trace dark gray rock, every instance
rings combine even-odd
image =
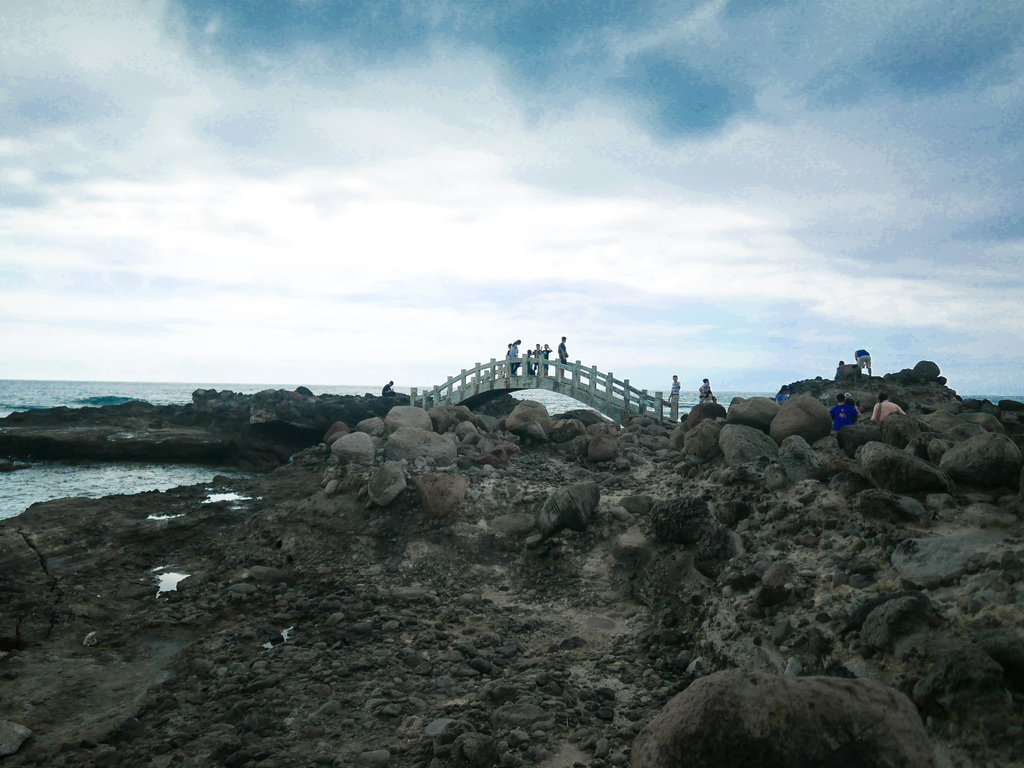
[[[876,423],[865,422],[842,427],[836,434],[837,439],[841,447],[850,458],[854,458],[857,448],[870,442],[884,442],[881,429]]]
[[[912,493],[949,492],[951,488],[949,478],[941,471],[929,463],[896,448],[882,443],[871,442],[861,448],[858,455],[865,474],[876,486],[895,493],[906,494]]]
[[[739,424],[728,424],[720,430],[718,437],[718,444],[725,458],[727,464],[731,466],[752,462],[762,458],[770,460],[777,460],[779,456],[779,448],[777,443],[762,431],[750,426]]]
[[[924,507],[921,503],[909,496],[898,495],[890,492],[878,489],[870,489],[859,492],[854,500],[853,507],[855,511],[865,516],[883,519],[895,522],[911,522],[922,524],[930,522],[933,516],[932,512]]]
[[[986,433],[971,438],[954,446],[944,453],[941,459],[940,468],[954,480],[967,485],[986,487],[998,487],[1014,485],[1022,468],[1022,458],[1020,449],[1004,434]]]
[[[790,482],[794,484],[807,480],[826,480],[826,472],[824,464],[819,456],[801,435],[791,435],[783,440],[779,450],[779,461]]]
[[[936,762],[922,723],[912,703],[904,695],[877,682],[864,679],[852,680],[818,677],[784,678],[753,672],[732,671],[717,673],[698,680],[668,703],[632,744],[632,768],[677,768],[688,765],[703,768],[734,768],[741,765],[763,768],[820,768],[824,766],[871,766],[875,768],[934,768]]]
[[[547,538],[564,529],[579,531],[586,530],[600,501],[600,489],[596,483],[585,483],[557,490],[549,496],[538,514],[537,525],[542,535]]]

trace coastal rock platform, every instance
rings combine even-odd
[[[145,494],[45,502],[0,524],[0,715],[19,742],[2,765],[281,768],[296,766],[549,766],[642,766],[652,722],[666,744],[700,743],[702,707],[664,708],[693,687],[692,700],[723,672],[749,687],[762,681],[809,681],[806,686],[771,683],[775,706],[796,718],[785,739],[800,736],[795,691],[842,691],[841,719],[874,723],[887,711],[895,743],[880,725],[872,735],[897,750],[912,731],[915,766],[1020,766],[1024,745],[1024,509],[1020,468],[934,489],[884,490],[859,461],[868,445],[884,445],[944,472],[914,440],[898,449],[877,429],[849,456],[834,434],[777,454],[687,453],[666,426],[636,416],[624,425],[592,424],[566,442],[519,437],[503,429],[504,417],[459,414],[430,420],[455,449],[455,462],[423,453],[388,462],[383,433],[371,436],[372,454],[333,451],[324,443],[305,448],[270,474]],[[570,489],[585,495],[586,510],[564,526],[549,524]],[[1015,412],[988,404],[1008,440],[1020,447]],[[907,408],[923,425],[924,408],[964,412],[953,396]],[[606,460],[590,460],[589,443],[595,437],[613,439],[617,451]],[[723,713],[760,739],[746,693],[748,705]],[[923,434],[954,447],[971,436],[922,426]],[[732,432],[727,415],[693,427],[726,439]],[[405,480],[394,494],[374,495],[373,480]],[[739,744],[711,739],[725,766]],[[797,764],[795,753],[773,756],[779,764]],[[813,757],[828,745],[798,744]]]

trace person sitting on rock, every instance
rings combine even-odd
[[[700,403],[717,403],[717,399],[713,393],[708,379],[704,377],[702,386],[698,389],[699,399]]]
[[[879,392],[878,397],[878,401],[873,410],[871,420],[880,422],[890,415],[897,413],[902,415],[906,415],[905,411],[898,405],[888,399],[887,393],[883,392]]]
[[[790,398],[790,390],[787,385],[783,385],[775,397],[775,401],[780,404]]]
[[[871,359],[870,354],[864,348],[856,351],[855,355],[858,371],[862,371],[866,369],[869,376],[872,376]]]
[[[394,381],[389,381],[388,384],[383,387],[381,392],[381,396],[387,398],[392,398],[396,397],[396,393],[393,388]]]
[[[833,420],[833,428],[837,433],[843,426],[851,426],[856,419],[857,413],[856,409],[851,403],[847,403],[845,394],[836,394],[836,401],[837,403],[829,412]]]

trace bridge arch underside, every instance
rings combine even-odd
[[[564,385],[560,386],[554,379],[541,377],[539,381],[534,377],[512,377],[508,387],[500,387],[460,397],[462,393],[457,390],[455,404],[464,405],[473,409],[493,399],[504,395],[526,390],[545,390],[559,393],[585,406],[591,407],[609,417],[618,420],[622,415],[621,403],[616,407],[609,407],[608,403],[592,396],[586,391],[573,390],[572,386]],[[526,381],[516,381],[517,378]]]

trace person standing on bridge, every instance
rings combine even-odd
[[[505,358],[506,360],[504,369],[503,376],[507,377],[511,375],[512,368],[511,367],[511,361],[513,357],[513,344],[509,343]]]
[[[546,361],[549,360],[550,354],[552,350],[548,344],[544,344],[542,352],[542,356]],[[548,365],[545,364],[543,367],[543,375],[546,376],[548,375]]]
[[[670,395],[671,415],[671,421],[679,421],[679,402],[681,386],[677,375],[673,375]]]
[[[511,375],[515,376],[518,372],[521,363],[514,362],[519,356],[519,345],[522,343],[521,340],[517,340],[511,344],[511,357],[513,361],[511,364]]]
[[[561,342],[558,347],[558,354],[560,361],[564,365],[568,365],[568,355],[566,345],[566,336],[561,337]]]

